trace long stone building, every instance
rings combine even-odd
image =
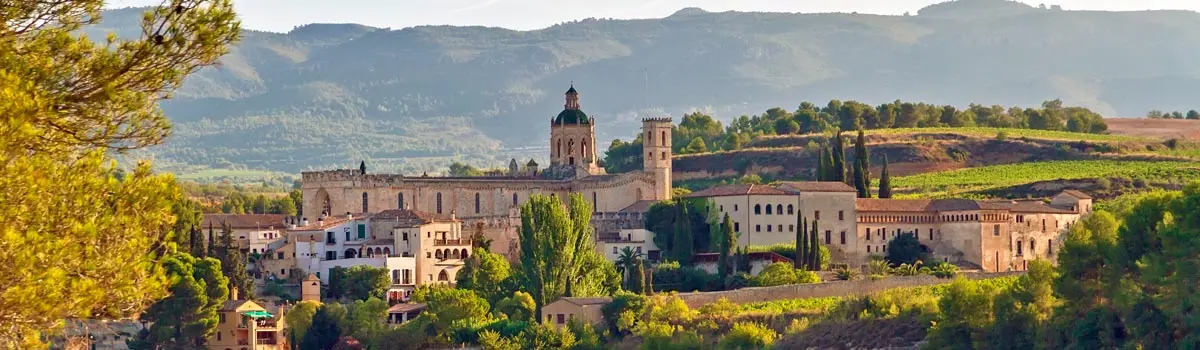
[[[595,134],[596,120],[581,110],[578,91],[573,86],[566,92],[564,109],[554,118],[550,118],[550,165],[544,169],[531,160],[522,166],[513,159],[506,174],[480,177],[435,177],[368,173],[364,164],[358,169],[345,169],[302,173],[303,217],[315,221],[321,217],[376,213],[392,209],[408,209],[439,215],[453,215],[462,222],[463,229],[471,233],[480,229],[493,241],[493,251],[513,253],[517,249],[516,230],[519,225],[519,207],[533,195],[554,195],[565,199],[569,193],[580,193],[594,206],[594,225],[614,228],[640,228],[641,217],[650,203],[671,199],[671,141],[672,123],[670,118],[649,118],[643,120],[644,160],[643,170],[620,174],[607,174],[599,164]]]
[[[839,182],[785,182],[775,185],[732,185],[718,186],[689,194],[687,198],[703,198],[711,200],[721,214],[729,214],[741,245],[764,245],[795,242],[796,232],[804,222],[817,226],[819,242],[829,248],[834,262],[861,265],[873,255],[885,256],[888,243],[905,233],[915,235],[933,259],[973,267],[992,272],[1025,270],[1028,260],[1054,257],[1069,226],[1092,210],[1092,198],[1078,191],[1068,190],[1054,197],[1047,204],[1044,200],[980,201],[961,199],[856,199],[854,188]]]

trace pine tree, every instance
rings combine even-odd
[[[332,349],[337,342],[341,335],[342,329],[338,324],[335,316],[330,313],[328,306],[321,306],[313,316],[311,326],[306,332],[300,344],[300,349]]]
[[[239,292],[239,297],[246,300],[251,300],[254,292],[254,281],[249,275],[246,268],[246,261],[234,240],[232,228],[229,223],[223,223],[222,232],[217,245],[214,256],[221,261],[222,273],[229,279],[229,289],[237,288]]]
[[[883,162],[879,184],[879,190],[878,194],[879,198],[891,198],[890,176],[888,170],[888,160],[885,153],[883,156]]]
[[[819,236],[818,221],[814,221],[812,224],[812,232],[810,235],[810,239],[808,248],[809,252],[807,257],[809,266],[809,271],[816,271],[820,269],[820,247]]]
[[[858,135],[855,146],[856,160],[855,186],[858,191],[858,198],[871,198],[870,186],[869,155],[865,145],[865,136],[863,130],[860,129]]]

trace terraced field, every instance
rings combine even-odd
[[[1129,178],[1151,180],[1173,179],[1178,180],[1196,179],[1200,174],[1200,162],[1088,160],[1052,161],[1010,164],[980,167],[899,177],[893,179],[893,188],[904,194],[898,197],[940,197],[959,196],[965,193],[982,191],[1043,181],[1104,178]]]

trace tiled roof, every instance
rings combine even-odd
[[[352,220],[346,216],[331,216],[316,220],[310,220],[308,226],[299,226],[292,231],[307,231],[322,230],[337,226]]]
[[[634,203],[620,210],[620,212],[630,212],[643,213],[648,212],[649,208],[658,201],[650,200],[642,200]]]
[[[1059,208],[1047,205],[1041,201],[995,201],[993,202],[985,202],[985,205],[1004,209],[1017,213],[1040,213],[1063,214],[1075,214],[1075,212],[1067,209]]]
[[[1074,197],[1078,199],[1093,199],[1093,197],[1087,194],[1077,190],[1072,189],[1070,190],[1066,190],[1061,193],[1067,195]]]
[[[391,306],[387,311],[389,313],[406,313],[416,311],[421,311],[427,308],[427,304],[422,303],[412,304],[402,304],[404,303]]]
[[[856,189],[842,182],[832,181],[822,181],[818,182],[781,182],[779,187],[785,190],[791,190],[801,192],[856,192]]]
[[[977,210],[986,209],[978,201],[963,199],[941,199],[937,200],[917,199],[873,199],[860,198],[856,200],[856,209],[861,212],[923,212],[956,211]]]
[[[251,301],[248,300],[226,300],[219,311],[234,311],[238,308],[247,303]]]
[[[983,208],[978,201],[965,199],[940,199],[938,200],[933,200],[931,207],[934,211],[957,211],[980,210]]]
[[[374,215],[372,219],[379,220],[397,221],[403,225],[411,225],[413,226],[426,224],[434,222],[454,222],[458,220],[445,216],[419,211],[407,209],[392,209],[380,212]]]
[[[789,195],[790,193],[768,185],[742,184],[734,184],[730,185],[721,185],[712,187],[683,196],[686,198],[700,198],[729,196],[752,195]]]
[[[210,226],[217,228],[221,227],[225,223],[230,224],[233,229],[255,229],[280,228],[284,227],[284,219],[285,215],[279,214],[203,214],[202,228],[206,228]]]
[[[579,306],[596,305],[601,305],[606,304],[612,301],[612,297],[564,297],[559,300],[568,302]]]

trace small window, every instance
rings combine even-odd
[[[1047,242],[1047,254],[1048,256],[1052,256],[1054,254],[1053,247],[1053,241],[1052,239],[1048,239]]]
[[[781,225],[777,225],[777,231],[779,232],[783,232],[783,225],[779,224]]]
[[[666,154],[666,152],[661,152],[661,160],[667,160],[668,158]]]
[[[993,235],[996,236],[1000,236],[1000,226],[999,224],[995,224],[993,227]]]
[[[846,243],[846,232],[844,231],[843,230],[840,234],[840,244],[845,245]]]
[[[613,253],[614,254],[618,254],[618,249],[615,245],[612,249]]]
[[[783,207],[780,203],[779,205],[776,205],[776,213],[780,215],[783,215]]]
[[[794,232],[795,227],[793,226],[795,225],[788,225],[788,232]]]
[[[734,225],[734,231],[736,232],[740,232],[740,223],[735,222]]]
[[[844,211],[839,211],[838,214],[839,220],[845,220],[844,217]]]
[[[928,232],[929,238],[929,240],[933,240],[934,238],[934,229],[932,228],[930,228]]]
[[[1017,247],[1017,256],[1022,256],[1023,254],[1023,242],[1019,240],[1018,240],[1016,245]]]
[[[518,194],[514,193],[512,196],[512,200],[513,206],[517,206],[518,204]]]
[[[794,213],[794,209],[793,205],[789,204],[787,207],[787,214],[789,215],[793,215]]]
[[[564,324],[565,322],[565,314],[557,314],[557,317],[556,322],[559,324]]]
[[[870,228],[865,228],[864,231],[865,239],[868,241],[872,240],[871,239]]]
[[[442,193],[438,192],[437,194],[436,192],[436,212],[437,214],[441,214],[443,212],[442,207]]]
[[[766,207],[766,215],[772,215],[772,206],[768,204]]]
[[[761,210],[761,205],[756,204],[754,207],[754,214],[757,215],[761,215],[762,208]]]
[[[767,232],[772,232],[772,225],[767,225]]]
[[[734,207],[734,212],[738,211],[738,205],[735,204]]]
[[[724,212],[724,210],[723,205],[719,205],[719,211]]]
[[[819,210],[814,212],[814,220],[820,220],[820,212]]]
[[[832,240],[831,239],[831,235],[832,231],[830,230],[826,230],[825,233],[825,244],[831,244]]]
[[[761,232],[761,225],[755,225],[755,232]]]

